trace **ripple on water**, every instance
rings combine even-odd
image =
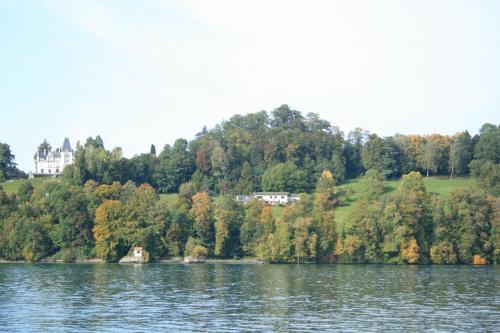
[[[0,331],[27,332],[49,331],[110,332],[139,331],[214,331],[227,332],[252,331],[287,331],[306,332],[329,331],[362,332],[438,331],[459,332],[499,332],[500,326],[499,267],[443,266],[428,266],[424,267],[369,265],[145,265],[54,265],[50,264],[30,265],[5,264],[0,266]]]

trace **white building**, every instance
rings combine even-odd
[[[286,205],[300,200],[300,196],[296,194],[292,194],[288,192],[256,192],[250,195],[237,195],[236,200],[240,202],[247,203],[253,200],[257,200],[265,202],[271,205]]]
[[[65,138],[63,143],[62,148],[57,148],[55,151],[51,149],[42,151],[37,151],[34,157],[35,161],[35,175],[38,176],[56,176],[62,173],[64,168],[68,165],[72,164],[74,160],[74,153],[71,147],[69,139]]]
[[[142,258],[142,247],[134,247],[134,257],[138,257]]]

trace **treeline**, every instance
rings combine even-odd
[[[216,201],[206,192],[182,193],[171,207],[160,199],[156,191],[147,184],[137,187],[131,180],[123,185],[117,182],[108,185],[89,180],[83,187],[64,180],[50,181],[35,189],[28,180],[23,183],[17,195],[0,192],[0,257],[11,260],[37,261],[44,258],[67,260],[96,257],[113,262],[128,254],[136,245],[144,248],[150,260],[174,256],[204,256],[222,258],[249,256],[272,262],[443,264],[498,263],[500,259],[500,203],[499,198],[468,190],[455,190],[447,201],[427,193],[421,175],[415,172],[403,176],[401,183],[394,193],[384,195],[383,178],[379,171],[369,170],[363,178],[362,198],[357,203],[348,219],[347,227],[338,234],[334,208],[346,198],[336,193],[334,177],[330,171],[323,171],[312,194],[303,194],[299,203],[285,207],[283,217],[275,218],[272,207],[255,200],[245,207],[228,195]]]
[[[148,153],[124,159],[120,147],[107,151],[100,136],[77,145],[74,164],[65,168],[63,178],[45,183],[36,189],[26,180],[17,194],[6,195],[0,188],[0,258],[35,261],[45,258],[69,260],[94,257],[115,261],[128,253],[135,246],[142,246],[151,260],[172,256],[205,256],[223,258],[251,256],[274,262],[407,263],[414,264],[499,263],[499,228],[500,126],[485,124],[473,138],[466,131],[450,137],[443,135],[413,136],[397,135],[383,138],[357,129],[346,136],[337,128],[311,112],[306,117],[284,105],[268,114],[264,111],[244,116],[237,115],[210,130],[205,129],[190,142],[180,138],[172,146],[166,145],[159,154],[153,145]],[[421,175],[474,175],[482,191],[457,190],[445,201],[426,192]],[[256,190],[302,192],[300,202],[284,208],[284,218],[276,218],[271,207],[257,201],[245,206],[234,202],[234,193],[251,193]],[[335,216],[336,207],[347,202],[349,193],[336,193],[335,183],[361,176],[363,184],[362,199],[356,202],[346,224],[338,234]],[[15,178],[13,156],[8,145],[0,144],[0,177]],[[396,193],[384,194],[383,179],[398,178],[404,175]],[[179,192],[179,198],[172,207],[161,201],[158,193]],[[223,199],[214,202],[213,193],[219,193]]]
[[[2,182],[9,179],[26,178],[26,174],[22,171],[18,169],[16,164],[14,161],[15,157],[12,153],[9,145],[5,143],[0,143],[0,182]]]
[[[465,176],[471,174],[477,178],[483,188],[497,196],[500,191],[498,184],[500,174],[500,126],[484,124],[479,133],[473,137],[466,131],[451,136],[435,134],[425,136],[397,134],[389,137],[380,137],[357,128],[346,135],[327,121],[312,113],[304,115],[284,105],[269,113],[264,111],[245,115],[236,115],[210,130],[204,129],[190,142],[184,139],[178,139],[173,146],[167,144],[158,155],[153,144],[149,152],[128,159],[123,157],[120,148],[106,150],[101,137],[89,138],[83,145],[77,144],[75,164],[64,170],[65,176],[82,184],[91,179],[99,183],[125,182],[131,180],[136,184],[149,183],[160,193],[178,192],[181,184],[187,183],[195,191],[207,191],[211,193],[250,193],[257,190],[270,191],[310,192],[314,190],[314,185],[324,169],[331,170],[337,182],[361,176],[366,170],[375,169],[385,178],[397,179],[412,171],[418,171],[425,175]]]

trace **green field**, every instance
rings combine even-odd
[[[35,179],[24,180],[26,179],[21,179],[11,180],[1,183],[0,184],[3,188],[3,190],[7,193],[17,193],[20,187],[23,182],[28,181],[36,188],[41,186],[44,182],[51,181],[52,181],[56,178],[33,178]]]
[[[424,182],[427,192],[436,194],[445,199],[447,199],[452,191],[458,188],[476,188],[477,185],[475,180],[469,177],[459,177],[452,179],[448,177],[432,177],[428,178],[424,178]],[[339,206],[336,210],[336,216],[337,228],[339,232],[345,227],[347,230],[348,226],[345,223],[347,217],[352,209],[354,203],[358,200],[363,189],[359,180],[352,180],[338,186],[337,190],[339,191],[346,190],[349,186],[354,192],[348,204]],[[395,191],[400,181],[398,180],[390,180],[384,182],[384,187],[385,193],[389,193]]]
[[[451,180],[447,177],[430,177],[429,179],[423,178],[428,192],[437,194],[446,199],[453,190],[459,188],[474,188],[477,186],[475,180],[469,177],[465,177],[455,178]],[[339,233],[344,227],[349,228],[345,224],[346,220],[356,201],[359,200],[362,189],[359,180],[350,180],[338,186],[336,191],[344,191],[348,188],[352,189],[353,193],[348,203],[344,203],[336,209],[336,218],[337,226]],[[24,180],[12,180],[0,184],[6,193],[17,193],[21,184]],[[178,198],[177,194],[160,194],[160,200],[167,202],[169,206],[173,206]],[[384,182],[385,193],[393,192],[399,184],[399,180],[390,180]],[[29,180],[35,188],[47,181],[53,181],[55,178],[37,178]],[[273,211],[275,218],[280,219],[283,217],[284,207],[273,207]],[[214,196],[216,203],[223,198],[220,196]]]

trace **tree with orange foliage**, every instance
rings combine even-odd
[[[400,249],[400,256],[403,260],[405,262],[411,264],[415,264],[419,262],[420,255],[419,251],[420,249],[418,245],[416,239],[412,238],[406,243],[402,243]]]

